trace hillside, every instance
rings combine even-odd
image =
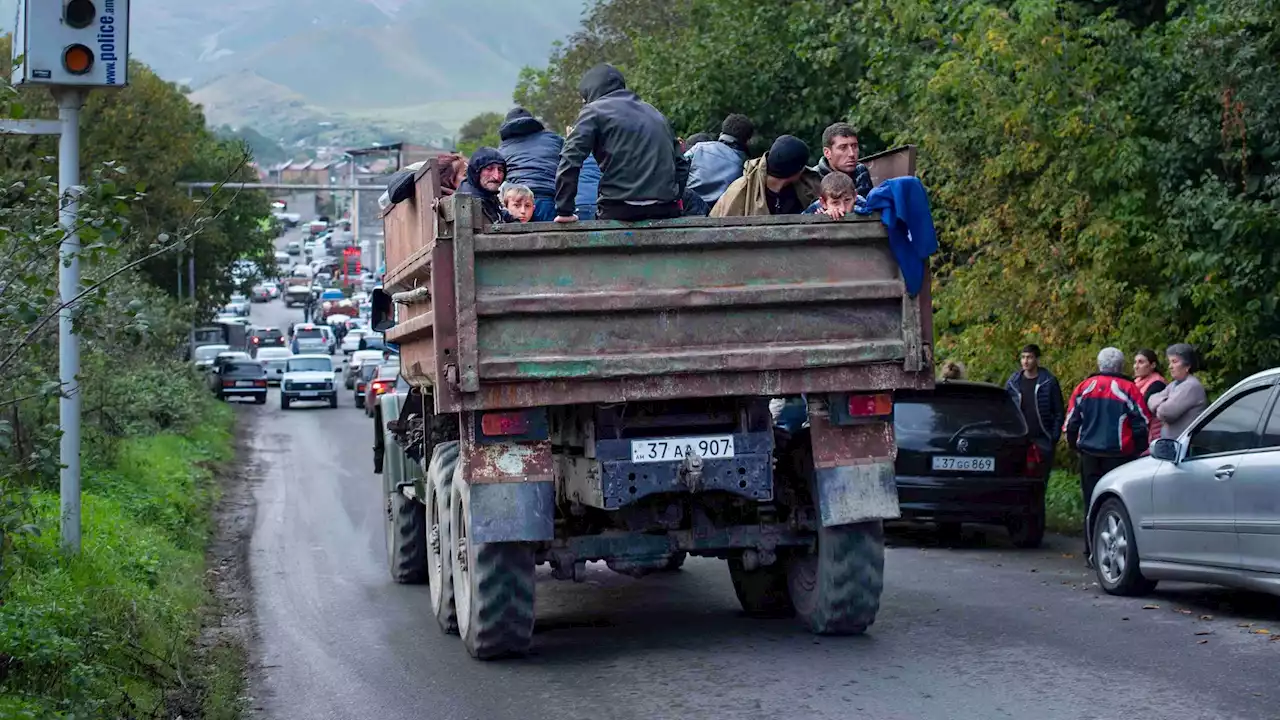
[[[165,78],[193,88],[193,99],[204,105],[212,123],[296,130],[320,122],[373,121],[376,133],[400,128],[450,133],[475,109],[500,109],[507,105],[521,66],[545,62],[553,42],[570,34],[579,24],[584,0],[539,0],[535,3],[512,0],[228,0],[212,3],[201,0],[132,3],[131,56],[148,64]],[[0,0],[0,20],[6,28],[13,23],[15,0]],[[440,118],[417,115],[439,111]],[[407,119],[405,108],[415,108]]]

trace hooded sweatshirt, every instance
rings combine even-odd
[[[588,155],[594,156],[601,170],[598,198],[600,202],[625,202],[635,204],[674,203],[682,197],[688,177],[688,161],[684,158],[674,133],[666,119],[659,111],[626,88],[622,74],[610,64],[600,64],[588,71],[578,87],[585,103],[561,152],[556,181],[555,201],[558,215],[573,215],[582,165]]]
[[[454,195],[471,196],[480,198],[485,217],[491,222],[502,222],[512,220],[509,215],[499,202],[497,191],[491,192],[484,189],[480,182],[480,173],[486,167],[497,164],[505,166],[505,162],[498,150],[488,147],[481,147],[474,152],[467,169],[467,177],[458,188]]]
[[[523,108],[515,108],[507,114],[506,120],[499,129],[500,143],[499,150],[507,163],[507,182],[527,185],[538,198],[550,198],[554,195],[557,166],[564,141],[559,135],[547,130],[544,125]]]
[[[767,216],[771,214],[766,196],[767,161],[768,153],[761,157],[746,161],[743,176],[732,182],[711,210],[710,217]],[[797,198],[801,209],[808,207],[820,196],[821,182],[816,172],[806,168],[794,185]]]

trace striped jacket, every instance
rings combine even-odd
[[[1134,457],[1142,453],[1148,446],[1149,412],[1142,394],[1133,381],[1124,375],[1105,373],[1098,373],[1088,377],[1077,386],[1070,397],[1064,429],[1069,444],[1073,449],[1093,455],[1120,457]]]

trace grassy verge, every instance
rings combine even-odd
[[[1084,513],[1078,473],[1057,469],[1050,476],[1046,492],[1046,526],[1051,531],[1064,534],[1077,536],[1082,534]]]
[[[163,434],[124,440],[108,466],[85,469],[82,553],[70,559],[58,550],[58,496],[42,492],[32,497],[39,534],[16,537],[0,598],[0,717],[163,717],[174,693],[231,702],[241,694],[239,688],[228,688],[229,678],[241,678],[242,654],[196,653],[202,612],[213,600],[205,583],[205,550],[211,531],[211,508],[218,495],[212,467],[232,458],[232,410],[211,402],[202,423],[185,437]]]

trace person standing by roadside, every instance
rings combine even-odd
[[[1192,345],[1181,343],[1168,347],[1166,353],[1171,380],[1165,388],[1150,397],[1150,409],[1163,424],[1160,437],[1177,439],[1208,405],[1206,393],[1202,384],[1192,373],[1198,368],[1196,353]]]
[[[1049,370],[1040,366],[1041,350],[1036,344],[1029,344],[1021,349],[1020,358],[1021,369],[1012,374],[1006,384],[1006,390],[1021,410],[1027,424],[1030,438],[1039,452],[1039,471],[1046,480],[1053,466],[1054,449],[1061,435],[1065,415],[1063,405],[1062,391],[1058,380]]]
[[[1133,381],[1122,373],[1125,357],[1120,350],[1109,346],[1098,353],[1097,360],[1098,372],[1084,379],[1071,394],[1064,429],[1069,446],[1079,453],[1081,472],[1080,485],[1084,508],[1088,508],[1097,483],[1105,474],[1138,457],[1148,448],[1148,411],[1141,393]],[[1085,564],[1092,566],[1089,532],[1085,526]]]
[[[1144,348],[1139,350],[1134,357],[1134,381],[1149,407],[1152,397],[1164,389],[1168,385],[1160,372],[1158,357],[1154,350]],[[1162,423],[1154,414],[1153,409],[1149,425],[1149,442],[1153,442],[1161,435]]]

